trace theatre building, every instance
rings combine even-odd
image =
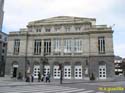
[[[97,80],[102,79],[111,79],[114,75],[114,63],[113,65],[114,60],[113,39],[113,32],[112,28],[107,26],[108,25],[96,25],[96,19],[94,18],[75,17],[67,16],[56,16],[58,17],[53,17],[45,19],[29,22],[26,28],[16,32],[14,31],[9,33],[8,42],[7,58],[6,67],[6,75],[9,75],[13,77],[17,77],[19,72],[21,72],[24,77],[27,73],[35,75],[34,76],[34,78],[38,78],[38,72],[45,75],[49,72],[51,76],[52,79],[59,79],[60,75],[59,64],[62,64],[63,76],[64,79],[89,79],[89,77],[93,74],[94,76]]]

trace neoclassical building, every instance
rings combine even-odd
[[[63,70],[63,78],[66,79],[88,79],[92,74],[93,73],[97,80],[102,79],[111,79],[114,75],[114,63],[113,65],[114,60],[113,39],[113,31],[111,27],[107,27],[107,25],[96,25],[96,19],[94,18],[75,17],[69,16],[59,16],[55,17],[29,22],[26,29],[20,29],[20,31],[15,32],[11,32],[9,33],[8,42],[7,59],[6,66],[6,75],[10,75],[13,77],[17,77],[18,73],[20,72],[25,76],[26,73],[34,74],[34,78],[38,78],[38,72],[45,75],[49,72],[51,74],[51,78],[55,79],[59,79],[60,75],[59,64],[62,64]]]

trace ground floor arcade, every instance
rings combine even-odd
[[[75,58],[71,57],[72,58],[48,58],[48,62],[47,62],[43,64],[43,62],[37,58],[27,58],[28,62],[26,61],[28,63],[25,63],[25,59],[20,60],[20,58],[8,58],[7,61],[9,61],[6,65],[6,74],[11,75],[13,77],[17,77],[19,72],[21,72],[24,76],[27,73],[33,74],[34,78],[38,78],[38,72],[40,72],[42,76],[42,74],[47,75],[47,73],[50,73],[51,77],[51,78],[56,79],[60,79],[60,72],[59,65],[61,62],[62,66],[63,79],[89,79],[89,77],[93,74],[96,79],[105,79],[112,78],[114,74],[114,70],[113,59],[110,57],[105,58],[101,57],[96,57],[98,58],[93,57],[88,59],[88,57],[79,57]]]

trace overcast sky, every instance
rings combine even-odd
[[[114,39],[114,47],[115,55],[118,55],[122,57],[125,57],[125,0],[5,0],[4,11],[5,12],[4,17],[3,31],[7,33],[8,33],[11,31],[17,31],[21,28],[26,27],[27,23],[30,21],[39,20],[45,18],[56,16],[64,16],[62,15],[68,16],[89,17],[96,18],[97,20],[97,24],[106,24],[109,26],[113,26],[114,34],[113,33]],[[115,24],[115,26],[112,25]]]

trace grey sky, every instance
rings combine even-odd
[[[124,19],[125,14],[125,10],[124,6],[125,4],[125,0],[5,0],[5,4],[4,9],[5,12],[4,16],[4,20],[3,31],[9,33],[7,32],[13,31],[17,31],[21,28],[26,27],[27,23],[30,21],[37,20],[50,17],[63,15],[68,16],[72,16],[89,17],[96,18],[97,20],[97,24],[106,24],[109,26],[113,26],[114,34],[114,46],[115,54],[120,56],[125,57],[125,37],[124,39],[125,33],[125,17]],[[115,24],[115,26],[112,25]]]

